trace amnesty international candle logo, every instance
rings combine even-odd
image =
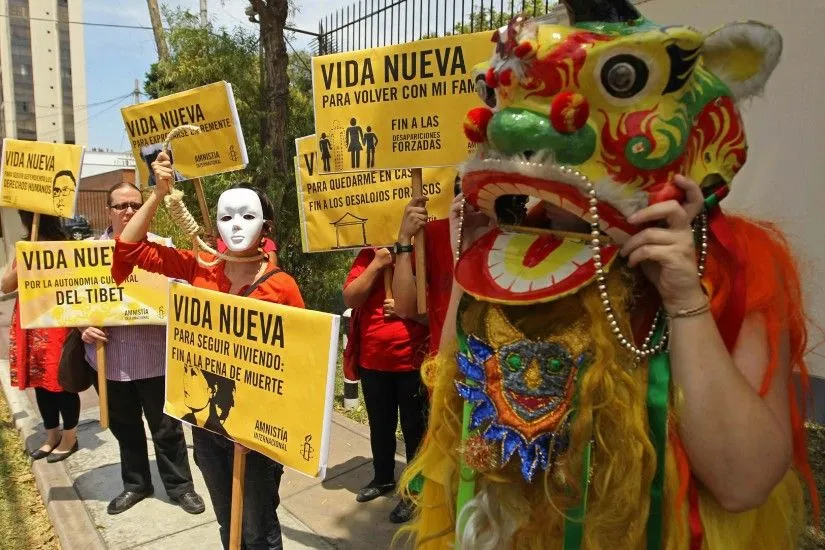
[[[0,206],[10,207],[31,212],[70,218],[74,216],[77,194],[77,189],[84,151],[83,146],[7,139],[3,139],[2,164],[0,171]]]
[[[312,477],[324,477],[327,459],[334,377],[337,355],[339,316],[330,315],[197,288],[174,282],[170,284],[167,342],[166,414],[224,436]]]
[[[182,126],[196,126],[200,132],[185,132],[171,143],[171,153],[176,171],[176,180],[182,180],[210,175],[244,168],[248,161],[246,148],[230,83],[218,82],[124,108],[121,111],[136,162],[140,182],[150,186],[155,185],[150,165],[161,152],[164,140],[172,129]]]
[[[464,137],[462,126],[467,110],[480,105],[472,75],[474,66],[490,58],[491,48],[491,31],[431,39],[373,49],[313,57],[312,69],[316,137],[321,160],[320,173],[333,173],[377,169],[394,169],[458,165],[475,146]]]
[[[314,135],[296,139],[297,154],[295,171],[300,205],[303,249],[306,253],[369,246],[388,246],[396,241],[404,210],[412,195],[410,169],[390,169],[341,174],[320,174],[319,158],[323,162]],[[454,167],[423,169],[422,174],[424,195],[428,197],[427,210],[431,219],[446,218],[454,193],[457,171]]]
[[[136,269],[122,286],[116,285],[111,275],[114,240],[92,240],[88,241],[60,241],[16,242],[16,250],[21,326],[26,329],[37,328],[83,326],[110,326],[152,324],[166,324],[166,297],[168,282],[167,277]]]

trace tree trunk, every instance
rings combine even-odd
[[[162,23],[157,0],[147,0],[148,8],[150,17],[159,58],[161,62],[169,59],[169,53],[162,26]]]
[[[264,174],[262,183],[273,199],[277,212],[280,208],[289,176],[289,158],[286,145],[289,94],[288,61],[284,32],[288,11],[288,0],[250,0],[258,14],[260,27],[260,38],[263,56],[262,87],[262,111],[264,115],[261,126],[261,141],[264,151],[270,154],[273,170],[272,174]]]

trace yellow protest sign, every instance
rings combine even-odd
[[[224,436],[309,476],[323,478],[326,471],[340,318],[334,315],[291,307],[204,289],[174,282],[170,286],[166,373],[166,414]]]
[[[38,328],[84,326],[110,326],[166,323],[168,280],[163,276],[136,269],[122,286],[117,286],[111,276],[114,240],[90,240],[86,241],[50,241],[34,242],[20,241],[16,243],[16,256],[21,324],[22,328]]]
[[[314,135],[296,139],[296,182],[298,189],[304,253],[370,246],[387,246],[396,242],[405,207],[411,199],[411,169],[391,169],[341,174],[322,174],[318,172],[320,157]],[[428,197],[427,208],[430,219],[446,218],[454,195],[454,187],[457,180],[457,170],[453,167],[423,169],[423,194]]]
[[[482,104],[475,91],[473,67],[490,58],[492,31],[430,39],[366,50],[312,57],[312,71],[316,134],[322,161],[320,172],[324,173],[380,169],[413,168],[458,165],[475,147],[463,134],[462,125],[467,111]]]
[[[171,152],[177,181],[241,169],[248,163],[247,151],[238,117],[231,85],[223,81],[204,86],[123,108],[121,112],[135,159],[140,181],[150,186],[155,184],[150,166],[161,151],[166,136],[175,128],[186,125],[197,126],[201,132],[187,132],[171,142]]]
[[[3,142],[2,154],[3,162],[0,173],[0,206],[13,208],[31,212],[70,218],[74,216],[78,185],[84,151],[82,146],[76,145],[18,140],[6,138]]]

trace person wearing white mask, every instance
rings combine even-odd
[[[163,198],[170,190],[173,180],[173,168],[168,156],[162,152],[152,165],[156,184],[143,206],[131,219],[116,242],[112,274],[119,284],[136,267],[186,281],[196,287],[236,294],[245,294],[251,285],[255,285],[249,297],[296,307],[304,307],[302,296],[293,278],[279,269],[271,257],[262,251],[264,240],[270,238],[274,220],[274,208],[264,193],[244,184],[237,184],[220,195],[217,208],[217,229],[227,249],[222,255],[225,261],[215,263],[212,257],[201,263],[193,252],[159,246],[146,239],[147,230]],[[244,493],[242,546],[248,550],[282,549],[281,531],[276,509],[280,501],[278,492],[283,466],[255,451],[249,451],[246,464],[246,488]],[[225,437],[193,426],[193,444],[196,463],[203,473],[219,525],[221,540],[224,548],[228,548],[234,442]]]

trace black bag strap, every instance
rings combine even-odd
[[[253,283],[247,287],[247,289],[239,296],[249,296],[257,287],[268,279],[272,276],[282,271],[281,269],[276,267],[272,270],[266,273]]]

